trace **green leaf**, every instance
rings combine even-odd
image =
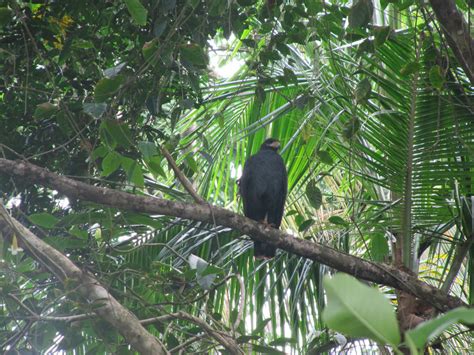
[[[130,147],[132,140],[132,134],[126,123],[116,120],[104,120],[101,125],[101,135],[108,145],[113,147],[117,145],[122,146],[126,148]]]
[[[356,117],[352,117],[351,119],[344,124],[343,131],[343,137],[349,140],[353,138],[359,130],[360,128],[360,122],[358,118]]]
[[[114,151],[110,151],[105,157],[102,161],[102,176],[108,176],[112,173],[116,171],[120,166],[122,161],[122,156],[118,153]]]
[[[88,114],[97,119],[99,119],[105,112],[107,108],[107,104],[103,103],[84,103],[83,106],[83,111]]]
[[[417,62],[410,62],[401,68],[400,73],[401,74],[407,76],[414,73],[418,72],[420,69],[420,64]]]
[[[124,170],[126,171],[128,180],[137,186],[142,187],[144,186],[144,181],[143,172],[140,165],[135,161],[131,159],[126,157],[122,157],[122,161],[121,163]]]
[[[257,325],[255,329],[252,331],[252,335],[256,335],[262,333],[267,324],[271,321],[271,318],[267,318],[262,320],[257,324]]]
[[[350,10],[349,17],[349,27],[352,28],[366,27],[372,19],[373,11],[373,5],[371,0],[356,0],[352,6]]]
[[[53,228],[59,221],[59,219],[52,215],[48,213],[34,213],[36,214],[31,214],[28,218],[31,222],[41,227],[49,229]]]
[[[39,119],[47,119],[54,115],[54,114],[58,112],[59,108],[55,105],[52,104],[48,102],[44,102],[46,103],[39,104],[37,105],[33,115],[34,118]]]
[[[124,82],[126,78],[122,75],[118,75],[112,78],[102,78],[97,84],[95,88],[94,97],[96,102],[102,102],[111,97],[114,96]]]
[[[316,181],[312,180],[306,185],[306,195],[310,203],[315,209],[319,209],[321,207],[322,201],[322,194],[320,190],[316,185]]]
[[[366,78],[365,78],[358,83],[355,92],[355,99],[357,103],[366,103],[371,93],[371,86],[370,81]]]
[[[277,349],[267,346],[264,345],[252,344],[252,350],[258,353],[265,354],[285,355],[286,353]]]
[[[297,84],[298,82],[297,76],[295,74],[291,69],[285,67],[283,70],[284,76],[286,83],[290,83]]]
[[[361,54],[368,53],[373,53],[375,52],[374,45],[374,41],[372,41],[369,39],[365,39],[358,47],[356,54],[358,58],[359,57],[363,55]]]
[[[374,30],[375,35],[374,36],[374,45],[378,47],[383,45],[388,38],[391,32],[391,27],[389,26],[383,26],[379,27],[375,27]]]
[[[354,278],[345,274],[339,273],[332,278],[326,277],[323,282],[327,295],[328,303],[322,314],[323,319],[331,329],[353,337],[369,338],[374,340],[383,344],[388,344],[395,347],[400,343],[400,334],[394,310],[388,299],[376,289],[365,285],[358,281]]]
[[[342,217],[338,216],[333,216],[329,217],[328,221],[333,224],[343,226],[348,226],[348,222],[343,219]]]
[[[410,6],[414,3],[414,0],[397,0],[399,1],[393,0],[389,0],[389,2],[394,3],[397,8],[401,11],[404,10]]]
[[[321,162],[325,164],[330,165],[334,164],[334,162],[329,152],[325,150],[318,150],[316,153],[317,156]]]
[[[303,232],[309,229],[315,222],[313,219],[309,219],[304,221],[299,225],[298,230],[299,232]]]
[[[156,64],[158,59],[158,57],[156,54],[158,50],[158,41],[159,40],[155,39],[153,40],[145,43],[142,48],[142,53],[146,61],[152,64]]]
[[[145,26],[146,24],[147,18],[147,14],[148,12],[139,0],[124,0],[125,3],[130,14],[136,23],[141,26]]]
[[[180,53],[183,60],[187,61],[193,65],[198,68],[206,68],[208,63],[209,59],[202,46],[194,43],[189,44],[185,44],[180,47]]]
[[[431,340],[435,339],[453,324],[460,323],[467,325],[474,325],[474,309],[469,309],[464,307],[460,307],[450,311],[434,319],[424,322],[415,328],[406,332],[405,337],[412,353],[422,353],[426,343],[427,343]]]
[[[244,335],[240,336],[236,339],[238,344],[247,343],[252,340],[260,340],[261,338],[261,336],[255,335]]]
[[[156,146],[153,142],[145,141],[140,141],[142,142],[138,142],[138,147],[141,152],[142,153],[145,160],[148,160],[152,157],[158,154],[158,152]]]
[[[187,155],[185,159],[186,163],[187,166],[195,173],[197,173],[199,170],[199,168],[195,160],[191,155]]]
[[[0,7],[0,28],[6,26],[12,19],[12,12],[9,8],[5,7]]]
[[[154,156],[146,162],[146,163],[151,171],[154,175],[159,175],[166,178],[166,174],[164,170],[161,165],[162,161],[162,157],[160,156]]]
[[[107,147],[103,145],[101,145],[95,149],[92,153],[91,155],[91,159],[94,160],[98,158],[99,157],[103,158],[104,157],[108,154],[109,151]]]
[[[389,248],[387,240],[382,233],[377,233],[372,236],[372,237],[370,241],[370,249],[371,255],[374,261],[378,261],[381,262],[385,260],[385,258],[389,253]]]
[[[287,344],[297,344],[297,339],[293,338],[290,338],[280,337],[269,343],[269,345],[274,346],[283,346]]]
[[[440,66],[436,65],[432,67],[431,68],[429,72],[429,77],[430,81],[434,88],[438,89],[436,90],[440,90],[442,89],[445,82],[445,80],[442,69]]]

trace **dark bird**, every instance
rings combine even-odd
[[[242,175],[239,184],[240,192],[243,201],[244,215],[247,217],[275,228],[279,228],[283,215],[285,201],[287,193],[287,173],[285,165],[282,158],[278,153],[280,143],[277,139],[269,138],[262,144],[258,153],[252,156],[246,161]],[[275,256],[276,249],[266,243],[254,241],[254,257],[257,259],[268,259]]]

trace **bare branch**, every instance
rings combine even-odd
[[[192,184],[178,167],[175,161],[171,155],[166,148],[162,145],[161,150],[162,154],[164,155],[175,174],[176,177],[181,183],[188,193],[192,196],[196,203],[201,204],[205,204],[206,202],[195,190]]]
[[[9,236],[15,234],[21,243],[23,248],[39,262],[48,267],[61,282],[70,284],[77,284],[77,289],[78,293],[94,305],[94,312],[117,330],[135,350],[143,354],[168,354],[168,352],[157,338],[150,334],[140,323],[136,316],[126,309],[94,278],[80,269],[65,256],[55,249],[41,240],[16,220],[8,214],[2,205],[0,205],[0,235]]]
[[[435,13],[437,18],[441,25],[446,36],[448,43],[457,59],[464,70],[472,85],[474,85],[474,40],[471,38],[469,26],[466,22],[461,12],[457,9],[455,0],[430,0],[431,5]]]
[[[210,223],[215,223],[241,232],[250,236],[254,240],[261,241],[286,251],[323,264],[361,279],[389,286],[406,292],[426,301],[440,311],[445,311],[465,305],[459,298],[453,297],[438,289],[418,279],[415,275],[385,264],[372,262],[341,252],[327,246],[302,239],[296,238],[280,230],[267,227],[243,216],[222,208],[208,205],[190,204],[146,196],[140,196],[106,188],[93,186],[61,176],[27,162],[9,160],[0,158],[0,170],[3,174],[13,176],[24,181],[35,183],[52,188],[69,197],[93,202],[117,208],[145,213],[166,215]]]

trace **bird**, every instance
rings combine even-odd
[[[287,192],[287,171],[283,159],[277,152],[280,147],[280,143],[277,139],[269,138],[262,143],[259,152],[249,158],[245,163],[242,175],[239,181],[239,190],[243,203],[244,216],[274,228],[279,228],[282,220]],[[276,248],[264,242],[254,241],[254,255],[255,259],[270,259],[274,257],[276,253]]]

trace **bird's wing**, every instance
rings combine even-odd
[[[265,217],[266,211],[262,195],[265,189],[264,182],[262,183],[259,172],[260,165],[258,157],[252,156],[246,161],[240,182],[240,192],[242,197],[245,216],[261,222]]]
[[[272,159],[272,166],[271,168],[273,177],[272,186],[272,192],[268,199],[270,199],[269,214],[268,219],[271,224],[278,228],[280,226],[283,215],[285,202],[287,193],[287,172],[282,157],[278,155]]]

